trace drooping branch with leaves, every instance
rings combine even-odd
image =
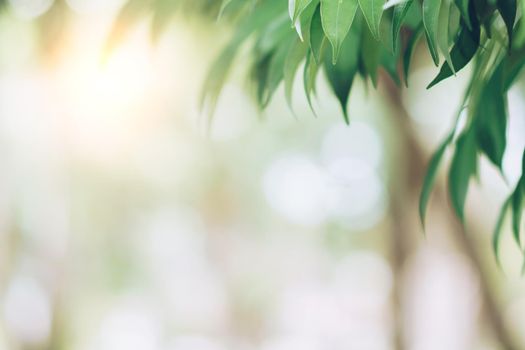
[[[435,153],[429,163],[420,198],[420,215],[423,226],[427,205],[445,152],[450,149],[453,154],[448,173],[449,196],[454,210],[460,220],[464,221],[464,208],[470,180],[477,175],[479,159],[484,156],[503,174],[502,163],[505,150],[508,124],[507,95],[510,88],[517,82],[525,62],[525,0],[388,0],[309,0],[130,0],[121,13],[119,23],[130,21],[148,11],[152,12],[153,34],[160,32],[172,14],[179,10],[199,12],[233,24],[234,33],[212,66],[205,82],[201,102],[212,112],[237,56],[249,49],[248,80],[256,102],[262,110],[266,107],[282,82],[287,101],[292,109],[292,88],[301,67],[304,91],[311,108],[318,75],[323,71],[331,89],[340,104],[345,123],[352,122],[347,107],[350,93],[354,80],[359,78],[377,88],[380,70],[384,71],[399,88],[408,84],[412,55],[420,42],[425,40],[430,57],[439,70],[434,79],[428,82],[428,89],[469,66],[471,74],[452,129]],[[525,199],[525,155],[524,151],[521,178],[503,205],[494,233],[494,251],[498,252],[503,219],[509,211],[512,219],[512,231],[517,244],[521,247],[520,230]]]
[[[239,19],[236,32],[213,66],[205,85],[203,101],[213,108],[234,58],[243,45],[249,45],[252,56],[250,81],[254,86],[256,103],[263,109],[267,105],[280,83],[284,81],[285,93],[290,106],[294,79],[300,66],[304,62],[303,78],[304,92],[310,103],[316,88],[316,77],[321,70],[325,73],[328,83],[341,105],[345,122],[352,122],[347,110],[348,99],[353,82],[357,77],[378,86],[378,70],[383,69],[398,86],[403,79],[407,85],[413,51],[420,40],[426,40],[429,55],[440,71],[428,85],[429,89],[470,65],[471,76],[453,128],[431,159],[420,197],[420,215],[423,223],[427,206],[442,158],[447,149],[452,149],[453,155],[448,178],[451,203],[458,217],[464,220],[464,208],[470,181],[477,174],[479,157],[486,157],[501,173],[508,125],[507,93],[517,80],[525,62],[525,26],[522,19],[525,9],[525,1],[507,0],[392,0],[386,3],[382,0],[291,0],[287,3],[282,0],[224,0],[221,11]],[[512,215],[512,230],[517,243],[521,245],[520,228],[525,196],[525,156],[524,152],[522,177],[503,206],[494,235],[494,248],[497,253],[502,220],[509,210]],[[458,123],[462,113],[466,113],[466,122]]]

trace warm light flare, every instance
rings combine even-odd
[[[117,48],[104,60],[99,59],[98,55],[84,52],[76,52],[76,56],[70,57],[64,69],[64,82],[75,112],[76,116],[81,117],[98,118],[107,116],[112,118],[131,117],[130,113],[148,100],[148,87],[152,86],[153,74],[151,58],[148,50],[139,43],[132,42]]]
[[[103,59],[102,49],[96,50],[86,50],[80,45],[69,50],[59,71],[59,82],[71,135],[71,140],[81,151],[97,158],[102,157],[108,160],[119,156],[135,143],[136,139],[144,136],[144,125],[148,110],[153,110],[155,105],[156,87],[159,79],[154,70],[153,56],[147,37],[137,35],[118,46]]]

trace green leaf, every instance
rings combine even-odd
[[[512,46],[512,40],[514,23],[516,19],[517,9],[517,4],[516,0],[497,0],[497,7],[499,12],[505,23],[507,29],[509,44],[509,48],[513,47]]]
[[[449,35],[448,40],[449,44],[455,42],[455,40],[459,31],[460,27],[460,25],[465,25],[461,20],[461,14],[458,9],[458,8],[452,5],[451,5],[449,9],[450,9],[449,17],[448,24],[449,22],[449,27],[447,31]]]
[[[410,66],[413,54],[417,46],[417,44],[422,35],[423,31],[423,27],[421,24],[414,32],[410,38],[407,44],[404,55],[403,60],[403,69],[405,81],[405,84],[408,88],[408,78]]]
[[[306,62],[304,67],[303,80],[304,89],[307,100],[310,108],[315,116],[316,113],[313,107],[311,99],[311,95],[315,92],[315,84],[319,66],[316,63],[312,53],[308,52],[306,58]]]
[[[471,0],[454,0],[456,5],[460,12],[463,19],[463,20],[469,29],[472,30],[473,28],[472,22],[470,18],[471,14],[469,10],[469,1]]]
[[[476,132],[477,141],[480,148],[495,165],[501,170],[503,157],[507,141],[506,142],[507,120],[507,107],[506,94],[503,90],[503,65],[501,63],[486,84],[482,86],[479,97],[473,105],[474,124]]]
[[[449,173],[449,193],[452,203],[454,209],[459,218],[463,221],[464,217],[464,206],[468,190],[470,178],[477,172],[477,162],[476,141],[474,132],[470,128],[460,136],[457,142]]]
[[[479,47],[480,39],[480,29],[477,22],[472,31],[469,30],[465,27],[463,27],[453,48],[450,53],[452,63],[457,72],[466,66],[474,56]],[[427,89],[428,89],[445,79],[453,75],[453,73],[448,64],[443,64],[439,73],[433,81],[428,85]]]
[[[288,23],[287,16],[285,14],[273,22],[261,34],[255,44],[253,50],[255,54],[255,62],[252,66],[252,80],[255,84],[256,88],[256,95],[258,106],[263,109],[267,106],[284,75],[284,64],[289,48],[289,43],[296,39],[295,33]]]
[[[319,5],[319,0],[312,0],[309,4],[302,12],[300,16],[298,21],[295,23],[295,27],[298,34],[301,40],[308,43],[310,40],[310,34],[312,18]]]
[[[374,87],[377,87],[377,71],[380,61],[380,55],[381,43],[375,40],[370,32],[367,27],[364,27],[362,31],[361,56],[364,67],[371,79]]]
[[[433,60],[436,66],[439,65],[439,58],[437,42],[437,35],[439,28],[439,17],[441,4],[441,0],[423,0],[422,9],[423,22],[429,50],[431,54]]]
[[[285,63],[291,46],[292,40],[296,41],[296,36],[294,35],[287,38],[277,49],[272,57],[269,68],[268,76],[268,80],[266,88],[266,95],[262,105],[263,109],[271,99],[275,91],[284,77]]]
[[[349,95],[358,67],[359,56],[360,36],[359,30],[360,26],[353,26],[343,43],[341,50],[341,55],[337,63],[334,65],[330,63],[330,57],[327,57],[324,66],[327,79],[342,108],[345,121],[348,125],[349,121],[347,106]]]
[[[380,23],[382,18],[384,1],[382,0],[359,0],[359,6],[361,9],[367,23],[373,36],[377,40],[379,40]]]
[[[398,87],[401,85],[398,69],[398,64],[399,50],[397,50],[392,54],[390,51],[383,47],[381,47],[380,58],[380,64],[385,70]]]
[[[452,132],[439,147],[432,157],[427,168],[427,172],[423,184],[419,202],[419,213],[421,222],[424,228],[425,226],[425,216],[430,196],[436,180],[440,164],[447,148],[453,140],[454,133]]]
[[[520,233],[520,229],[524,207],[523,207],[525,196],[525,177],[523,176],[518,182],[516,188],[511,197],[512,213],[512,227],[513,235],[518,245],[522,246],[521,245]]]
[[[321,10],[319,6],[318,6],[312,17],[310,29],[310,40],[309,42],[311,51],[316,62],[319,65],[322,60],[322,52],[323,54],[326,38],[323,29],[322,25]]]
[[[409,0],[395,6],[393,11],[392,24],[392,51],[395,51],[398,45],[398,41],[400,29],[407,14],[414,0]]]
[[[256,62],[252,68],[252,79],[255,83],[256,88],[255,93],[256,100],[258,107],[263,108],[267,103],[267,86],[269,81],[269,77],[270,65],[272,61],[273,53],[269,52],[270,53],[264,53],[262,56],[258,57]]]
[[[451,15],[451,11],[452,5],[448,0],[444,0],[441,6],[439,17],[437,37],[437,43],[441,53],[444,55],[445,59],[449,66],[452,72],[455,74],[455,69],[449,51],[450,42],[449,41],[450,36],[449,31],[449,20]]]
[[[518,77],[519,77],[520,73],[525,65],[525,47],[515,51],[513,50],[510,55],[507,55],[504,59],[504,70],[503,74],[504,76],[503,81],[504,79],[503,87],[504,91],[508,91]]]
[[[510,199],[507,199],[504,203],[500,211],[496,224],[493,235],[493,240],[492,242],[494,254],[495,254],[498,265],[500,265],[499,251],[499,247],[501,238],[501,234],[505,218],[508,211],[511,203]]]
[[[519,21],[518,20],[518,25],[516,31],[516,38],[520,46],[522,45],[525,39],[525,26],[523,20]],[[520,18],[525,18],[525,0],[519,0],[519,4],[518,9],[520,9]]]
[[[310,3],[313,0],[289,0],[289,11],[292,22],[294,25],[297,21],[297,20],[301,14]]]
[[[522,163],[522,176],[525,177],[525,150],[524,148]],[[524,183],[522,184],[525,188],[525,180]]]
[[[203,90],[201,94],[200,105],[202,109],[208,101],[211,115],[215,109],[216,104],[221,91],[233,64],[236,55],[237,47],[238,46],[229,44],[221,53],[220,56],[216,59],[208,72],[203,86]]]
[[[333,64],[335,64],[339,55],[341,46],[350,28],[356,14],[358,6],[357,0],[321,0],[321,8],[322,26],[328,39],[332,45],[333,51],[332,55],[333,59]]]
[[[284,75],[284,64],[290,47],[297,38],[293,29],[289,26],[287,17],[284,13],[283,16],[275,19],[261,34],[256,42],[253,50],[256,56],[256,60],[253,66],[253,71],[257,88],[257,100],[259,107],[264,108],[266,107],[282,79]]]
[[[204,83],[200,99],[200,105],[202,109],[207,101],[210,108],[210,115],[213,113],[218,97],[230,71],[237,53],[242,44],[254,33],[262,28],[266,28],[269,23],[281,14],[285,7],[281,2],[269,1],[264,1],[256,6],[256,8],[238,24],[236,32],[231,40],[211,66]]]
[[[290,109],[292,109],[292,93],[295,76],[298,68],[302,60],[304,59],[308,49],[307,45],[299,40],[296,40],[294,44],[291,46],[289,51],[285,60],[284,69],[285,96]]]
[[[287,15],[283,13],[281,15],[274,19],[269,23],[261,29],[261,31],[256,40],[254,48],[255,52],[264,54],[274,50],[277,47],[291,34],[289,33],[294,33],[293,29],[289,26],[288,19]]]

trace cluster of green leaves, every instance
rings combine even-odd
[[[236,32],[213,66],[205,84],[203,103],[214,105],[236,57],[243,46],[248,45],[251,56],[249,80],[254,87],[256,101],[262,109],[267,105],[280,83],[284,82],[285,94],[291,108],[292,89],[297,72],[302,65],[304,91],[312,107],[311,98],[315,95],[317,76],[323,70],[330,86],[341,105],[345,122],[351,121],[346,108],[353,81],[358,77],[376,86],[378,82],[378,70],[382,69],[399,85],[408,79],[412,55],[419,42],[424,40],[433,61],[440,69],[428,88],[454,75],[468,65],[472,65],[472,77],[465,94],[456,123],[449,135],[431,159],[420,198],[420,213],[423,223],[427,206],[442,158],[449,148],[453,153],[448,180],[452,206],[460,219],[464,220],[464,208],[470,180],[477,175],[479,158],[484,156],[501,171],[508,125],[507,94],[525,64],[525,27],[520,18],[525,10],[525,0],[463,0],[391,0],[386,3],[382,0],[291,0],[287,1],[279,0],[225,0],[221,10],[242,13],[236,25]],[[513,234],[521,247],[520,234],[521,216],[525,199],[525,168],[522,177],[504,206],[494,237],[494,247],[497,253],[503,217],[508,210],[512,211]],[[459,123],[459,115],[466,115],[466,121]]]
[[[247,51],[251,57],[245,62],[249,68],[248,81],[253,88],[255,101],[262,108],[267,106],[278,87],[283,83],[287,101],[292,109],[292,90],[296,75],[301,67],[304,92],[310,105],[316,90],[317,75],[323,72],[334,94],[340,103],[345,121],[350,122],[347,105],[354,79],[359,78],[376,86],[378,82],[378,70],[384,70],[396,84],[407,83],[413,53],[421,42],[425,42],[432,61],[441,69],[429,84],[428,89],[470,65],[472,74],[453,128],[430,161],[420,198],[420,213],[423,224],[428,201],[443,157],[448,149],[453,153],[448,178],[451,203],[459,218],[463,221],[465,203],[471,179],[477,175],[480,157],[485,157],[502,172],[502,162],[507,142],[506,138],[508,125],[507,94],[525,64],[525,0],[388,0],[311,0],[136,0],[130,0],[122,12],[121,21],[126,22],[151,9],[154,32],[158,32],[177,8],[196,10],[227,19],[235,28],[233,35],[211,68],[204,86],[202,104],[213,109],[237,57]],[[503,219],[509,210],[512,214],[512,231],[521,248],[520,232],[521,218],[525,200],[525,167],[522,177],[504,205],[494,236],[494,247],[497,253]]]

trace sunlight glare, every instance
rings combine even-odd
[[[154,101],[155,91],[155,81],[153,57],[146,38],[138,37],[133,37],[115,49],[105,60],[101,60],[101,51],[91,52],[78,48],[73,48],[61,70],[61,88],[66,104],[66,109],[73,131],[73,142],[88,153],[97,156],[113,158],[120,152],[133,145],[136,137],[140,137],[144,132],[142,123]]]

